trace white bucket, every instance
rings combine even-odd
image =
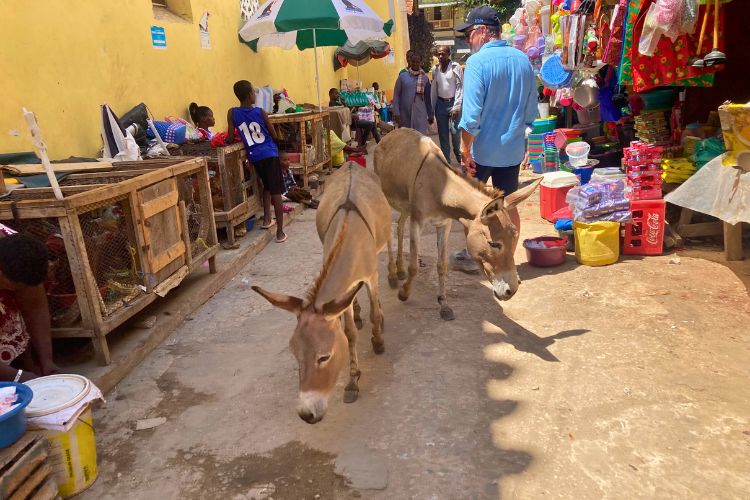
[[[550,114],[550,107],[549,103],[538,103],[538,109],[539,115],[541,119],[545,119],[549,118]]]

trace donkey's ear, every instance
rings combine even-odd
[[[358,284],[340,298],[328,302],[322,306],[321,313],[327,316],[337,316],[343,313],[351,304],[364,283],[362,280]]]
[[[295,314],[299,314],[302,308],[302,299],[288,295],[269,292],[257,286],[252,286],[253,290],[262,296],[274,306],[285,310]]]
[[[502,195],[495,198],[485,205],[480,214],[480,219],[484,219],[499,211],[503,209],[504,205],[504,196]]]
[[[542,181],[542,177],[534,181],[527,186],[519,190],[506,197],[504,204],[506,209],[510,209],[516,206],[531,195],[540,183]]]

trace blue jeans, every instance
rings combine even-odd
[[[450,163],[451,159],[451,142],[454,155],[458,162],[461,163],[460,148],[460,131],[457,127],[454,134],[450,132],[450,113],[454,103],[454,98],[447,101],[438,98],[436,102],[435,111],[435,116],[437,123],[438,132],[440,147],[446,160]]]

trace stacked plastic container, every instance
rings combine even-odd
[[[662,198],[661,159],[662,148],[637,141],[633,141],[630,148],[624,150],[625,165],[628,184],[631,190],[631,209],[633,221],[623,225],[622,244],[622,252],[626,255],[660,255],[663,250],[663,243],[665,228],[665,202]]]
[[[544,173],[554,172],[559,169],[559,153],[555,143],[556,133],[547,133],[544,137]]]

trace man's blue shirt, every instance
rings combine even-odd
[[[472,149],[473,158],[477,164],[492,167],[506,167],[518,165],[523,160],[525,153],[525,130],[537,116],[537,90],[534,72],[526,54],[508,45],[506,41],[494,41],[484,45],[480,50],[468,59],[464,73],[464,98],[460,127],[475,136]]]

